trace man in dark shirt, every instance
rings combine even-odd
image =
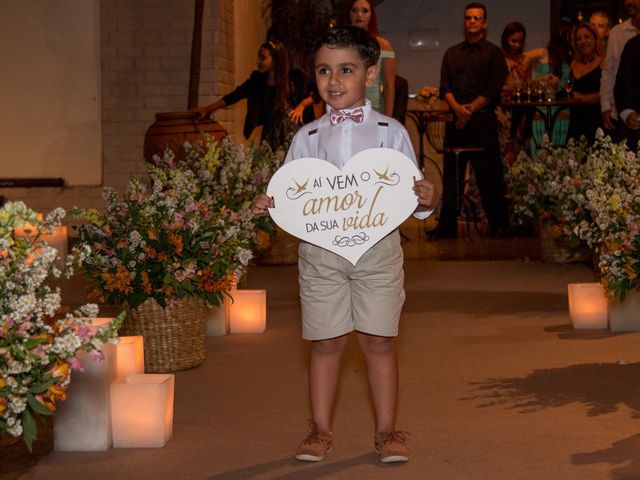
[[[634,151],[638,151],[638,142],[640,138],[640,47],[640,34],[627,42],[622,52],[616,78],[614,89],[615,104],[624,123],[623,134],[627,141],[628,147]]]
[[[445,148],[443,201],[438,224],[435,234],[436,238],[455,238],[457,234],[457,192],[462,191],[467,163],[470,159],[474,171],[483,206],[489,223],[489,234],[493,237],[506,236],[508,229],[508,209],[505,197],[505,186],[499,150],[497,120],[495,114],[495,107],[507,75],[507,68],[502,50],[485,39],[487,26],[487,11],[483,4],[474,2],[466,6],[464,12],[464,25],[465,41],[447,49],[442,63],[440,90],[442,97],[449,105],[454,116],[454,122],[448,122],[445,128]],[[455,147],[483,147],[482,152],[460,153],[456,169],[456,158],[450,149]]]

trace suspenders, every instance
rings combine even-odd
[[[382,148],[388,146],[389,142],[389,126],[388,122],[378,122],[377,125],[378,125],[377,132],[378,137],[376,145]],[[310,151],[314,157],[318,158],[318,128],[308,131]]]

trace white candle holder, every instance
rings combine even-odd
[[[221,305],[215,307],[215,305],[208,309],[205,324],[205,332],[207,336],[220,336],[228,334],[230,331],[230,300],[226,296]]]
[[[67,392],[67,400],[58,403],[54,419],[54,451],[101,451],[108,450],[112,445],[112,427],[109,388],[111,383],[116,377],[116,359],[115,344],[108,343],[104,345],[103,353],[105,358],[102,362],[92,359],[86,351],[79,351],[76,357],[84,367],[84,372],[72,372],[72,379]],[[112,318],[99,317],[91,324],[94,328],[110,322]]]
[[[600,283],[573,283],[568,285],[568,294],[569,312],[573,328],[578,329],[607,329],[607,306],[608,302],[603,287]]]
[[[266,327],[266,290],[232,290],[233,301],[230,306],[230,333],[234,334],[239,333],[260,333],[265,331]]]
[[[134,374],[117,378],[111,385],[111,398],[113,437],[113,448],[144,448],[163,447],[172,436],[173,422],[174,388],[174,374]]]
[[[118,377],[130,374],[141,374],[145,373],[144,366],[144,347],[143,336],[140,335],[136,336],[126,336],[118,337],[119,342],[115,345],[116,353],[116,371]]]

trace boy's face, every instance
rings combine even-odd
[[[317,87],[321,98],[334,109],[349,109],[365,105],[365,90],[367,86],[373,85],[378,69],[377,65],[366,67],[355,48],[350,47],[346,48],[332,47],[324,45],[316,52],[315,63],[315,71]]]

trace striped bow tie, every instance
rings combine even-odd
[[[331,125],[339,125],[346,119],[350,119],[357,123],[361,123],[364,118],[364,114],[363,109],[361,107],[348,111],[344,111],[340,110],[330,109],[330,121]]]

